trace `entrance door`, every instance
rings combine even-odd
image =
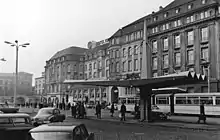
[[[112,102],[117,103],[118,103],[119,94],[119,90],[118,87],[114,86],[113,88],[112,86],[111,92],[111,96]]]

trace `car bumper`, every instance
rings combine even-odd
[[[49,121],[41,120],[43,121],[33,121],[33,124],[39,125],[43,124],[47,124],[51,122]]]

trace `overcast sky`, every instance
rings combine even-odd
[[[99,41],[109,37],[120,28],[154,11],[158,11],[159,6],[165,6],[173,0],[2,0],[0,3],[0,18],[1,16],[0,25],[0,58],[4,57],[8,62],[0,62],[0,72],[15,72],[15,48],[3,43],[5,41],[9,41],[13,42],[17,40],[21,43],[31,43],[27,48],[20,48],[19,53],[19,71],[25,71],[34,74],[34,78],[39,76],[44,71],[45,61],[47,60],[58,51],[71,46],[85,47],[90,40]]]

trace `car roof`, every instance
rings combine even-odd
[[[83,125],[82,123],[78,123],[64,122],[59,122],[57,123],[53,123],[41,125],[30,130],[29,132],[31,133],[46,132],[69,132],[73,131],[73,130],[76,126]]]
[[[46,107],[44,108],[39,109],[42,110],[52,110],[57,108],[51,107]]]
[[[31,117],[27,114],[21,113],[4,113],[6,114],[2,113],[4,114],[0,114],[0,118],[11,117],[11,118],[16,117]]]

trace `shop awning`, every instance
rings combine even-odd
[[[206,76],[199,74],[197,74],[193,72],[185,71],[186,72],[181,72],[177,74],[172,74],[164,76],[161,76],[153,78],[146,79],[132,80],[66,80],[65,79],[64,84],[81,85],[85,85],[104,86],[110,86],[127,87],[131,86],[136,87],[148,86],[153,89],[160,88],[170,87],[187,84],[193,84],[206,81],[207,80]]]

